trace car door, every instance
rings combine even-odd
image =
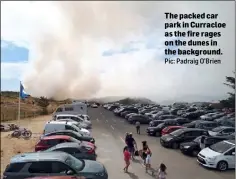
[[[235,148],[234,148],[230,150],[224,154],[225,158],[226,162],[227,161],[229,169],[230,168],[235,168]]]
[[[192,131],[188,131],[186,132],[182,135],[184,136],[179,139],[181,143],[182,142],[189,142],[193,140],[193,138]]]
[[[52,174],[52,162],[50,161],[39,161],[35,162],[31,162],[29,168],[28,167],[28,172],[30,177],[39,176],[47,176],[51,174]]]

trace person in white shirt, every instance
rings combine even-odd
[[[151,151],[149,150],[148,149],[146,153],[147,155],[145,160],[146,172],[151,168]]]
[[[158,170],[157,179],[166,179],[166,174],[167,176],[166,170],[166,166],[162,163],[161,162],[159,169]]]

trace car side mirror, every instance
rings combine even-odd
[[[71,170],[69,170],[65,173],[68,175],[73,175],[75,173]]]

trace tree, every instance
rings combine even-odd
[[[220,101],[220,102],[224,107],[231,108],[235,108],[235,92],[228,92],[229,96],[227,99],[223,100]],[[226,76],[226,83],[222,83],[227,86],[228,86],[234,90],[235,90],[235,77],[232,77]],[[234,72],[233,72],[234,74],[236,73]]]
[[[44,115],[48,114],[47,107],[50,103],[49,104],[49,100],[45,97],[41,97],[37,100],[37,104],[42,107],[43,111],[42,110],[42,115]]]

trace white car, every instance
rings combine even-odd
[[[210,147],[205,148],[199,152],[197,159],[198,162],[202,165],[206,167],[213,168],[215,168],[221,171],[224,171],[228,169],[232,169],[235,168],[235,141],[233,140],[227,140],[229,141],[225,141],[219,142],[210,146]]]
[[[98,108],[98,105],[96,104],[92,104],[91,107],[94,108]]]

